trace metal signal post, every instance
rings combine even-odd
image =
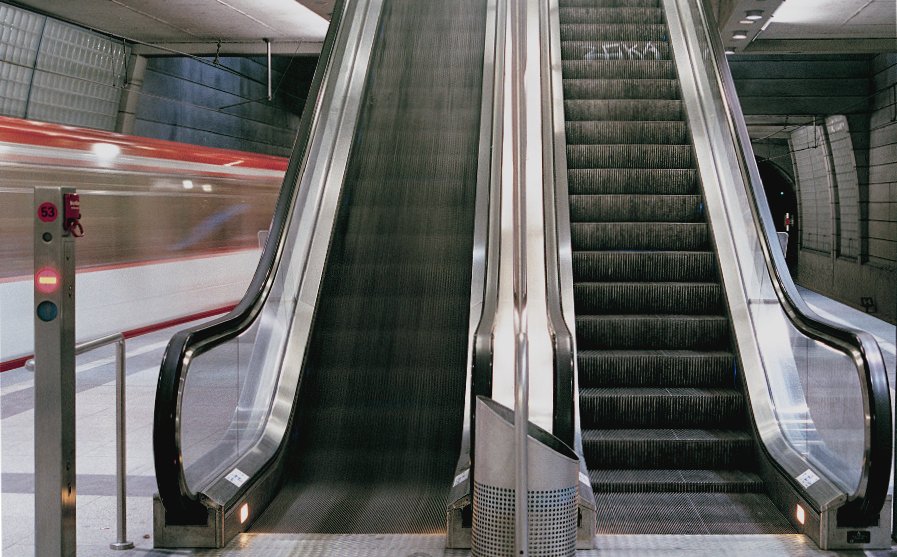
[[[72,556],[76,553],[75,503],[76,493],[75,448],[75,238],[83,233],[80,223],[80,204],[74,189],[65,187],[37,187],[34,191],[34,259],[35,423],[35,548],[37,557]]]

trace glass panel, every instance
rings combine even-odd
[[[180,415],[180,443],[187,485],[192,492],[199,492],[217,479],[259,440],[266,427],[280,373],[280,361],[293,314],[291,296],[285,300],[272,294],[262,314],[251,328],[238,337],[194,359],[186,376]],[[242,470],[246,474],[251,475],[257,470]]]
[[[775,413],[782,432],[792,447],[851,495],[858,490],[865,461],[866,426],[863,393],[857,366],[852,357],[804,335],[792,324],[777,298],[762,247],[762,235],[755,222],[751,187],[745,180],[744,160],[738,147],[733,125],[727,120],[729,108],[719,84],[724,83],[719,74],[698,2],[678,2],[679,7],[687,5],[691,13],[682,15],[695,22],[701,57],[697,78],[699,89],[711,113],[716,113],[710,119],[710,138],[723,172],[719,184],[730,226],[730,234],[742,272],[740,285],[748,301],[753,331],[758,344]],[[714,187],[713,180],[705,177],[705,187]],[[761,187],[758,198],[761,203],[766,203]],[[780,249],[776,240],[771,249]]]

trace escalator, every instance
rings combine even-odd
[[[372,57],[372,68],[345,181],[302,379],[289,445],[285,475],[279,493],[251,529],[255,532],[381,533],[441,531],[445,526],[446,499],[460,448],[464,404],[480,94],[484,17],[481,2],[437,3],[387,1]]]
[[[563,134],[566,146],[555,151],[559,164],[558,223],[565,223],[569,212],[569,231],[557,231],[562,255],[565,236],[572,253],[568,302],[574,309],[581,445],[596,501],[599,534],[762,534],[807,533],[822,547],[859,547],[851,544],[881,543],[890,446],[886,381],[874,343],[857,331],[837,331],[806,308],[770,247],[774,243],[755,231],[766,229],[763,212],[722,188],[737,186],[732,175],[753,182],[749,169],[721,141],[745,141],[711,112],[731,110],[725,99],[717,102],[727,70],[715,74],[714,39],[701,4],[675,0],[559,0],[557,24],[555,100],[563,96]],[[827,400],[851,401],[839,418]],[[829,482],[825,489],[799,484],[805,479]],[[856,537],[849,527],[879,528]],[[807,520],[805,513],[835,517]]]
[[[562,0],[560,14],[564,77],[568,170],[581,414],[584,449],[597,504],[599,530],[606,533],[678,534],[786,533],[794,530],[764,494],[757,467],[744,394],[736,377],[730,327],[720,283],[713,243],[708,229],[700,185],[661,8],[656,0],[591,2]]]
[[[476,221],[484,198],[480,169],[486,14],[486,1],[420,2],[416,0],[363,0],[338,2],[267,245],[253,283],[243,301],[226,317],[179,333],[168,346],[157,391],[154,437],[158,492],[155,545],[221,547],[239,532],[272,533],[431,533],[445,531],[446,504],[462,444],[468,368],[472,292],[482,287],[484,278],[474,270]]]

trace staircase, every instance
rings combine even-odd
[[[560,12],[577,340],[583,443],[592,486],[596,495],[600,534],[717,534],[790,533],[794,530],[766,496],[756,471],[755,442],[749,425],[747,403],[737,376],[729,323],[711,233],[708,226],[688,128],[662,10],[658,0],[561,0]]]

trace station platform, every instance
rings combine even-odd
[[[152,497],[156,489],[152,449],[152,417],[159,363],[168,340],[182,325],[130,339],[127,344],[127,505],[128,539],[136,545],[133,550],[115,551],[108,546],[116,539],[114,346],[80,356],[77,365],[77,540],[79,554],[92,556],[163,555],[315,556],[462,557],[470,552],[444,549],[444,535],[338,535],[304,534],[281,535],[245,534],[237,537],[223,550],[153,550]],[[0,373],[0,507],[0,553],[4,557],[34,556],[34,425],[33,374],[24,367]],[[888,551],[844,552],[821,551],[804,535],[783,535],[690,536],[686,535],[633,536],[629,535],[597,536],[594,550],[580,551],[576,555],[617,557],[673,555],[718,556],[748,556],[897,555],[897,546]],[[820,314],[868,331],[877,337],[886,361],[893,400],[895,377],[895,326],[805,289],[800,289],[807,302]]]

